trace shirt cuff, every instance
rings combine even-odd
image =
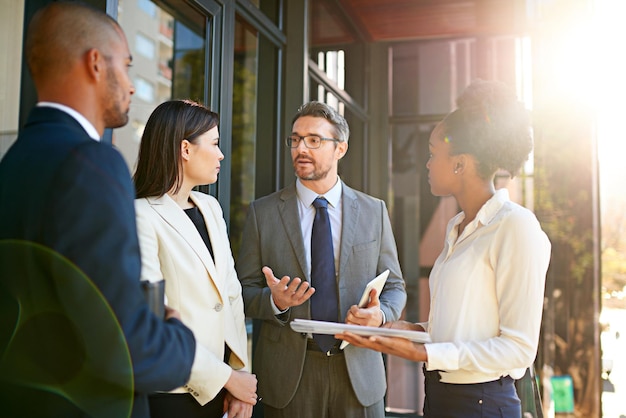
[[[270,302],[274,315],[278,316],[284,314],[288,312],[289,308],[286,309],[282,311],[276,306],[270,293]]]

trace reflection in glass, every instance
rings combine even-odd
[[[234,254],[238,254],[239,241],[246,213],[244,209],[255,197],[255,162],[257,119],[257,102],[258,46],[259,37],[257,31],[237,16],[235,26],[234,77],[232,135],[232,156],[230,230],[231,242]]]
[[[189,98],[205,103],[205,76],[207,17],[190,6],[179,6],[175,9],[169,6],[168,1],[132,0],[119,0],[118,9],[118,21],[126,34],[133,60],[129,73],[136,89],[136,94],[132,97],[128,125],[115,130],[113,141],[121,152],[132,172],[136,160],[140,139],[148,117],[156,106],[164,101],[176,98]]]

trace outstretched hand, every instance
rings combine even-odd
[[[283,311],[291,307],[300,305],[309,299],[314,294],[315,290],[308,282],[304,281],[297,277],[292,279],[288,276],[284,276],[280,279],[275,277],[271,268],[266,266],[261,270],[265,276],[267,284],[271,292],[273,301],[277,308]]]
[[[413,361],[428,361],[428,355],[424,344],[413,342],[405,338],[399,337],[369,336],[360,336],[349,332],[345,332],[340,334],[336,334],[335,338],[344,340],[355,346],[370,349],[404,358]],[[424,330],[421,326],[404,321],[398,321],[385,324],[383,328],[411,330]]]

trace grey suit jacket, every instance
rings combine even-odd
[[[243,232],[241,248],[236,267],[243,290],[245,312],[248,317],[264,320],[253,359],[253,371],[258,377],[258,394],[264,398],[264,403],[276,408],[283,408],[291,401],[299,384],[306,354],[306,336],[291,330],[287,323],[296,318],[310,319],[310,302],[291,308],[285,318],[278,319],[274,314],[270,301],[271,294],[261,270],[263,266],[270,266],[278,278],[287,275],[308,281],[305,252],[298,213],[295,184],[253,202],[250,206]],[[343,184],[343,211],[341,245],[338,278],[340,322],[344,322],[349,307],[357,303],[368,281],[386,269],[391,271],[380,297],[381,307],[388,321],[398,320],[406,302],[406,291],[398,260],[395,242],[385,202],[352,189]],[[350,345],[345,348],[345,357],[352,386],[358,399],[365,407],[382,399],[386,390],[386,380],[382,354]]]

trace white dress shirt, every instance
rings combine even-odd
[[[427,370],[440,370],[443,383],[477,383],[491,381],[507,375],[516,379],[521,377],[535,359],[542,316],[545,278],[550,258],[551,244],[531,211],[510,201],[507,189],[500,189],[482,207],[474,219],[458,237],[458,226],[466,216],[461,212],[448,223],[444,248],[434,265],[429,280],[431,303],[428,323],[422,324],[429,333],[433,342],[425,345],[428,355]]]
[[[338,263],[340,254],[342,207],[341,203],[342,195],[342,182],[338,179],[335,185],[324,195],[320,195],[304,186],[297,178],[296,185],[296,190],[298,198],[298,207],[300,222],[304,245],[307,263],[307,273],[310,278],[311,250],[311,244],[312,228],[316,212],[313,202],[317,197],[323,197],[329,202],[327,210],[331,224],[335,265],[335,271],[338,275]]]
[[[296,189],[298,204],[298,209],[303,240],[305,250],[307,274],[310,278],[311,258],[311,239],[313,223],[316,211],[313,202],[317,197],[324,197],[329,202],[327,209],[331,224],[336,276],[338,273],[338,264],[340,255],[342,207],[342,183],[338,178],[336,183],[325,195],[320,195],[304,186],[298,178],[296,181]],[[277,308],[273,300],[270,295],[270,302],[275,314],[281,314],[288,310],[281,311]]]
[[[95,127],[81,114],[75,110],[65,105],[59,103],[51,102],[46,102],[42,101],[37,103],[36,107],[51,107],[62,111],[68,114],[74,118],[83,128],[90,137],[96,141],[100,141],[100,136],[97,131]]]

